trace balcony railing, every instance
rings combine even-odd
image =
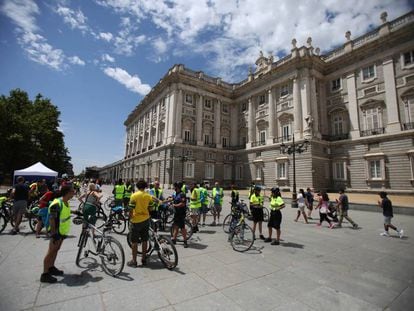
[[[204,143],[205,146],[212,148],[216,148],[216,143]]]
[[[408,123],[404,123],[403,125],[403,129],[406,130],[410,130],[414,129],[414,122],[410,122]]]
[[[197,141],[195,140],[184,140],[183,142],[184,144],[195,145],[197,144]]]
[[[287,142],[292,140],[292,136],[291,135],[287,135],[287,136],[278,137],[273,139],[273,143],[280,143]]]
[[[148,147],[148,151],[149,150],[153,149],[153,145],[149,145]]]
[[[246,145],[244,144],[240,145],[232,146],[226,146],[225,148],[230,150],[234,150],[245,149],[246,147]]]
[[[330,135],[322,135],[322,139],[328,141],[335,141],[344,140],[349,138],[349,133],[342,133],[344,134]]]
[[[375,135],[384,134],[385,132],[385,128],[381,127],[383,128],[378,128],[362,131],[360,133],[361,137]]]
[[[164,142],[160,141],[156,143],[156,147],[158,147],[162,145],[163,143]]]
[[[141,152],[142,150],[142,153],[146,152],[146,148],[142,148]]]
[[[251,147],[263,146],[266,145],[266,141],[256,141],[251,143]]]

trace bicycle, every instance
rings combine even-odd
[[[106,223],[108,218],[103,209],[100,202],[96,205],[96,221],[95,226],[98,228],[102,228],[105,224]],[[81,201],[79,204],[78,209],[77,208],[78,213],[83,213],[83,209],[85,202]]]
[[[190,209],[187,207],[185,220],[184,223],[186,231],[186,241],[190,239],[192,236],[194,232],[193,231],[193,227],[191,221]],[[180,242],[184,242],[184,239],[181,233],[181,231],[182,230],[178,229],[178,233],[176,239],[176,241]],[[171,237],[173,237],[174,227],[174,225],[172,225],[170,229],[170,233]]]
[[[121,206],[117,206],[111,208],[107,223],[107,225],[111,226],[114,232],[120,234],[121,234],[125,231],[127,223],[129,220],[124,217],[123,212],[124,214],[124,210]]]
[[[80,263],[84,259],[89,257],[89,254],[100,257],[103,269],[108,274],[115,277],[121,273],[124,267],[125,261],[125,257],[123,248],[120,242],[113,237],[106,234],[106,232],[111,230],[111,226],[105,226],[103,230],[101,231],[95,226],[82,219],[79,212],[78,216],[73,219],[73,223],[77,225],[83,224],[82,232],[79,238],[78,245],[78,252],[76,258],[76,265],[81,268],[83,268]]]
[[[151,223],[149,231],[149,239],[147,243],[147,258],[149,258],[154,251],[156,251],[160,259],[166,268],[170,270],[174,269],[178,264],[178,254],[176,249],[172,241],[169,237],[163,235],[159,235],[155,228],[156,224],[159,220],[150,219]],[[131,232],[129,232],[127,236],[127,242],[130,247],[132,246],[131,237]],[[142,244],[140,240],[138,243],[138,254],[142,255]]]
[[[229,229],[229,234],[228,241],[231,243],[232,247],[235,251],[242,252],[248,251],[254,244],[255,237],[254,233],[252,229],[245,221],[245,217],[246,211],[233,208],[234,216],[230,224]]]
[[[240,200],[236,205],[232,205],[232,204],[230,201],[231,207],[231,212],[224,218],[223,225],[223,231],[228,234],[229,232],[230,234],[230,224],[234,216],[238,215],[241,216],[238,214],[234,214],[237,212],[233,212],[233,209],[239,210],[244,212],[245,214],[249,214],[249,210],[247,206],[244,202],[244,200]]]
[[[103,205],[105,210],[110,210],[111,208],[111,206],[113,206],[115,202],[114,196],[110,196],[104,201]]]
[[[8,223],[10,222],[11,226],[14,227],[14,222],[12,212],[13,206],[13,202],[9,200],[5,199],[3,199],[0,208],[0,234],[4,230]]]

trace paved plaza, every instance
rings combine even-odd
[[[154,253],[146,268],[131,268],[126,266],[119,278],[110,277],[103,272],[99,265],[85,272],[75,265],[78,238],[81,227],[72,225],[72,237],[65,240],[56,262],[57,267],[66,271],[57,284],[41,284],[39,280],[48,243],[44,238],[35,239],[26,221],[20,235],[9,236],[10,226],[0,235],[0,310],[165,310],[412,310],[414,303],[414,238],[414,216],[395,215],[394,224],[405,231],[405,238],[381,237],[383,217],[380,213],[351,210],[350,215],[361,227],[357,230],[352,230],[346,222],[341,229],[316,228],[316,219],[309,224],[292,222],[297,211],[289,206],[283,210],[282,233],[283,242],[278,246],[272,246],[260,240],[256,241],[253,249],[245,253],[238,253],[232,250],[221,227],[202,227],[201,232],[192,236],[188,250],[178,243],[179,265],[174,271],[166,270]],[[112,234],[123,243],[127,261],[131,254],[124,235]],[[224,215],[229,212],[229,198],[225,197]],[[104,190],[106,197],[110,194],[111,189],[108,185]],[[78,206],[77,200],[71,200],[72,209]],[[213,221],[211,215],[206,222]]]

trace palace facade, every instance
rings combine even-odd
[[[319,49],[312,46],[312,39],[308,38],[306,46],[298,46],[296,40],[292,40],[291,53],[275,61],[272,55],[266,56],[260,53],[255,70],[250,70],[246,79],[237,83],[228,83],[219,78],[210,77],[201,71],[193,71],[182,65],[174,65],[136,107],[125,121],[126,131],[125,157],[120,165],[119,178],[157,180],[167,188],[175,181],[207,181],[211,184],[217,181],[226,186],[232,183],[244,188],[253,181],[270,187],[277,186],[291,191],[295,181],[298,188],[310,187],[335,191],[343,187],[351,191],[377,191],[381,188],[391,192],[414,193],[414,11],[388,22],[386,12],[381,15],[382,25],[363,36],[353,39],[350,31],[345,34],[343,45],[321,56]]]

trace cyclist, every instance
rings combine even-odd
[[[132,194],[134,191],[134,187],[130,180],[129,179],[126,183],[125,187],[125,191],[123,197],[123,207],[126,208],[128,207],[130,198]]]
[[[259,186],[255,186],[253,194],[250,197],[250,210],[253,217],[253,233],[255,234],[256,227],[257,223],[259,228],[260,239],[264,240],[265,239],[262,233],[262,223],[264,219],[263,208],[263,196],[260,195],[261,189]]]
[[[210,225],[215,226],[216,224],[216,216],[217,218],[217,224],[219,224],[220,220],[220,213],[222,209],[223,199],[224,194],[223,193],[223,188],[220,187],[218,182],[215,182],[215,185],[212,191],[212,195],[214,202],[213,221],[214,222]]]
[[[123,201],[125,190],[125,186],[121,178],[120,178],[114,188],[112,192],[114,195],[115,202],[115,206],[121,206],[123,205]]]
[[[97,191],[96,186],[93,182],[88,185],[89,190],[88,192],[82,195],[79,199],[80,201],[84,203],[82,212],[84,220],[89,223],[93,225],[95,225],[97,219],[96,215],[97,209],[97,205],[101,204],[100,203],[100,199],[101,199],[103,195]]]
[[[66,185],[61,188],[61,197],[53,200],[53,201],[49,207],[49,227],[51,235],[51,239],[49,243],[49,247],[43,263],[44,265],[43,273],[41,274],[40,281],[46,283],[56,283],[57,279],[52,275],[60,276],[65,273],[55,267],[55,261],[63,241],[68,235],[70,231],[70,225],[71,213],[69,201],[74,195],[75,191],[71,185]]]
[[[200,192],[201,210],[202,218],[202,226],[205,226],[206,214],[207,216],[208,208],[208,199],[209,197],[207,187],[203,181],[200,186],[199,188]]]
[[[49,220],[48,207],[51,202],[56,198],[59,197],[60,193],[59,191],[47,191],[39,200],[39,205],[38,220],[35,231],[36,231],[36,238],[40,238],[40,233],[43,227],[44,227],[48,228],[49,224]],[[48,233],[46,233],[47,235],[48,237]]]
[[[269,218],[268,225],[269,236],[263,242],[271,242],[271,245],[279,245],[280,241],[280,234],[281,236],[280,226],[282,219],[282,215],[280,210],[284,208],[285,204],[281,196],[279,188],[272,188],[271,191],[270,201],[270,205],[271,213]],[[276,229],[276,240],[272,242],[272,228]]]
[[[137,267],[137,260],[138,242],[141,241],[142,243],[142,258],[141,260],[142,266],[145,266],[147,262],[146,260],[147,244],[149,238],[150,218],[150,214],[149,209],[152,202],[157,199],[153,197],[148,193],[144,191],[147,187],[147,183],[143,180],[138,180],[137,185],[138,191],[131,195],[129,204],[129,208],[131,208],[130,215],[130,226],[131,238],[132,258],[127,264],[128,266],[133,267]]]
[[[179,182],[174,183],[175,192],[172,197],[173,202],[173,206],[175,210],[173,222],[173,237],[172,241],[175,245],[178,233],[179,228],[183,237],[184,243],[184,248],[188,248],[187,239],[187,234],[185,226],[186,208],[187,201],[185,195],[182,191],[183,184]]]
[[[13,214],[15,225],[11,232],[12,236],[18,233],[20,224],[21,223],[23,214],[26,212],[28,204],[29,196],[29,190],[28,186],[24,183],[25,181],[24,177],[20,176],[17,179],[17,184],[12,191],[11,196],[14,200],[13,209]]]
[[[190,201],[190,208],[192,223],[192,228],[194,233],[198,232],[199,231],[198,226],[199,218],[201,210],[200,190],[195,182],[194,181],[191,185],[190,190],[191,194]]]

